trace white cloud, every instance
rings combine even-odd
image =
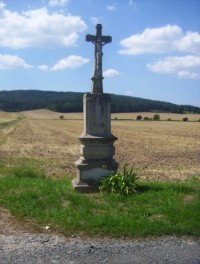
[[[2,2],[0,2],[0,10],[4,9],[4,8],[6,5]]]
[[[172,57],[168,57],[162,60],[160,60],[150,64],[147,64],[147,68],[152,71],[154,72],[161,73],[172,73],[176,74],[179,78],[189,78],[191,79],[200,78],[200,56],[195,56],[187,55],[189,56],[184,56],[180,57],[176,56]]]
[[[90,21],[95,25],[101,23],[102,23],[103,18],[101,17],[90,17]]]
[[[67,57],[56,62],[56,64],[52,67],[50,68],[49,66],[45,65],[40,65],[39,64],[38,69],[45,71],[49,71],[48,70],[54,71],[63,70],[68,68],[73,69],[80,67],[85,64],[89,62],[89,59],[74,55],[71,55]]]
[[[0,55],[0,70],[5,70],[17,68],[30,68],[34,66],[27,64],[24,60],[19,57],[15,55]]]
[[[64,7],[68,2],[70,0],[50,0],[49,3],[50,6],[60,6]]]
[[[66,69],[67,68],[74,69],[80,67],[85,64],[89,62],[89,59],[81,57],[81,56],[72,55],[70,56],[69,56],[65,58],[60,60],[53,66],[51,70],[55,71],[60,70]]]
[[[178,56],[170,56],[152,63],[147,64],[147,68],[152,71],[158,73],[167,73],[176,74],[179,78],[183,78],[192,79],[200,78],[200,34],[197,32],[193,32],[189,31],[184,33],[180,27],[176,25],[168,25],[163,27],[157,28],[146,29],[140,34],[133,35],[128,38],[121,40],[120,44],[125,48],[121,50],[120,49],[119,53],[129,55],[136,55],[150,53],[156,54],[172,53],[176,52],[181,53],[192,54],[194,55]]]
[[[163,27],[157,28],[147,28],[140,34],[133,35],[120,41],[120,44],[125,48],[119,51],[120,54],[132,55],[136,55],[148,53],[166,53],[174,51],[183,52],[195,53],[200,52],[200,34],[197,32],[187,32],[184,34],[182,30],[179,26],[175,25],[168,25]]]
[[[134,12],[137,12],[138,11],[135,1],[131,0],[128,1],[129,6],[133,9]]]
[[[114,4],[112,5],[107,5],[106,8],[108,11],[112,11],[116,10],[116,5]]]
[[[179,78],[189,79],[193,79],[200,78],[200,73],[193,72],[187,71],[179,71],[181,72],[177,72],[179,73],[177,74]]]
[[[41,65],[37,67],[39,68],[38,69],[45,71],[46,71],[50,68],[46,65]]]
[[[124,93],[129,96],[133,96],[134,92],[132,90],[128,90]]]
[[[117,70],[113,69],[109,69],[103,72],[103,74],[104,77],[114,77],[119,75],[119,72]]]
[[[66,16],[55,12],[49,15],[47,8],[36,9],[20,13],[16,12],[12,12],[5,8],[5,4],[1,2],[0,5],[0,47],[18,48],[35,47],[48,47],[71,46],[75,44],[78,38],[78,34],[81,33],[87,29],[87,26],[81,18],[77,16],[68,15]]]
[[[178,41],[177,42],[177,51],[183,51],[195,53],[200,53],[200,34],[196,32],[187,32],[183,38],[182,38]]]
[[[131,0],[129,0],[129,6],[132,6],[133,5],[133,1]]]

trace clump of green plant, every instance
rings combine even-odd
[[[136,193],[136,188],[137,184],[136,181],[138,178],[136,172],[135,172],[132,167],[129,171],[126,166],[124,166],[122,175],[119,171],[118,173],[112,174],[108,177],[100,181],[100,188],[99,186],[100,191],[104,192],[113,193],[117,194],[128,195]]]
[[[188,121],[188,117],[185,117],[181,120],[187,122]]]
[[[63,117],[65,116],[61,115],[59,116],[60,120],[63,120],[65,118]]]

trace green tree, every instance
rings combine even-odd
[[[142,120],[142,116],[140,115],[138,115],[136,119],[137,120]]]
[[[156,121],[160,120],[160,115],[158,114],[154,114],[153,116],[153,120]]]

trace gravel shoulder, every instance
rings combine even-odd
[[[0,264],[42,263],[74,264],[79,263],[114,263],[118,264],[139,263],[151,263],[200,264],[200,239],[168,237],[155,238],[139,240],[123,239],[113,239],[103,238],[99,239],[91,238],[80,238],[76,235],[72,237],[66,237],[59,235],[51,234],[51,230],[44,232],[39,232],[29,225],[24,226],[19,222],[18,222],[4,209],[0,207]]]
[[[139,241],[135,240],[107,239],[91,239],[65,238],[60,236],[43,234],[33,234],[25,233],[18,235],[1,235],[0,240],[0,263],[5,264],[10,263],[14,264],[23,263],[68,263],[72,264],[81,263],[114,263],[118,264],[125,263],[161,263],[200,264],[200,242],[186,239],[179,239],[172,237],[167,237],[163,238]]]

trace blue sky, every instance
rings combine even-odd
[[[200,0],[71,0],[0,0],[0,90],[33,89],[59,91],[90,92],[91,88],[91,78],[93,74],[94,45],[85,41],[85,34],[95,34],[95,27],[97,23],[101,23],[103,27],[103,34],[112,36],[112,43],[105,45],[103,51],[104,92],[166,101],[179,104],[190,104],[200,107]]]

